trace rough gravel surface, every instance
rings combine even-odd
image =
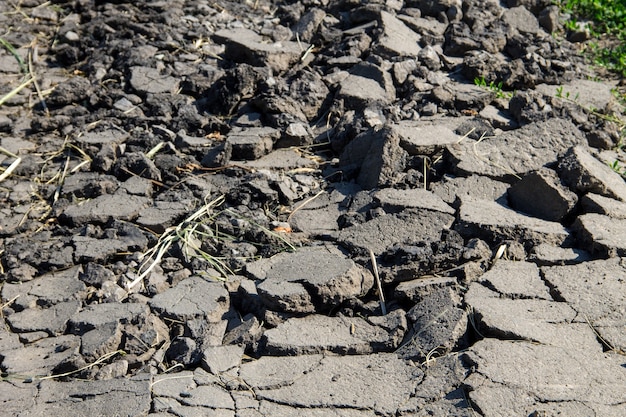
[[[0,3],[0,144],[0,414],[16,416],[218,416],[222,417],[527,416],[626,416],[626,182],[613,168],[625,165],[624,83],[588,65],[579,52],[586,45],[569,42],[584,36],[566,31],[557,7],[547,0],[371,0],[233,1],[177,0],[20,0]]]

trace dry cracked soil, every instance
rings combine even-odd
[[[626,182],[614,169],[624,165],[623,84],[584,62],[580,33],[565,33],[559,9],[548,0],[302,0],[298,1],[126,0],[12,0],[0,2],[0,305],[0,414],[8,416],[218,416],[222,417],[517,416],[625,416],[626,405]]]

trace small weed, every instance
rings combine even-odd
[[[615,172],[626,178],[626,167],[622,166],[618,160],[614,160],[612,163],[608,163],[609,167]]]
[[[556,90],[556,97],[572,101],[577,102],[579,98],[579,93],[576,93],[576,94],[572,99],[571,94],[568,90],[564,92],[564,88],[563,86],[559,86]]]
[[[492,81],[487,83],[484,77],[475,77],[474,80],[474,84],[480,87],[486,88],[487,89],[495,94],[496,98],[509,99],[513,98],[514,92],[506,92],[502,90],[503,85],[503,81],[497,82]]]
[[[626,77],[626,0],[562,0],[557,2],[562,12],[569,14],[570,18],[565,24],[566,30],[573,31],[580,30],[580,21],[587,21],[585,27],[597,41],[590,44],[590,51],[595,63]]]

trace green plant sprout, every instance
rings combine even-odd
[[[565,29],[569,31],[577,31],[581,29],[581,22],[585,22],[583,28],[588,31],[597,40],[589,44],[589,51],[595,63],[621,75],[626,77],[626,0],[561,0],[556,3],[562,11],[570,16],[569,20],[565,23]]]
[[[474,80],[474,84],[480,87],[486,88],[487,89],[495,94],[496,98],[509,99],[513,98],[514,92],[507,92],[503,91],[503,81],[497,82],[492,81],[487,83],[484,77],[475,77]]]

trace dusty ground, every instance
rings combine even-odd
[[[619,81],[586,65],[575,34],[564,34],[557,9],[547,0],[495,0],[235,2],[188,1],[14,0],[1,3],[0,96],[0,290],[3,324],[0,328],[0,401],[5,415],[301,416],[626,416],[626,283],[626,182],[616,171],[623,168],[624,113]]]

